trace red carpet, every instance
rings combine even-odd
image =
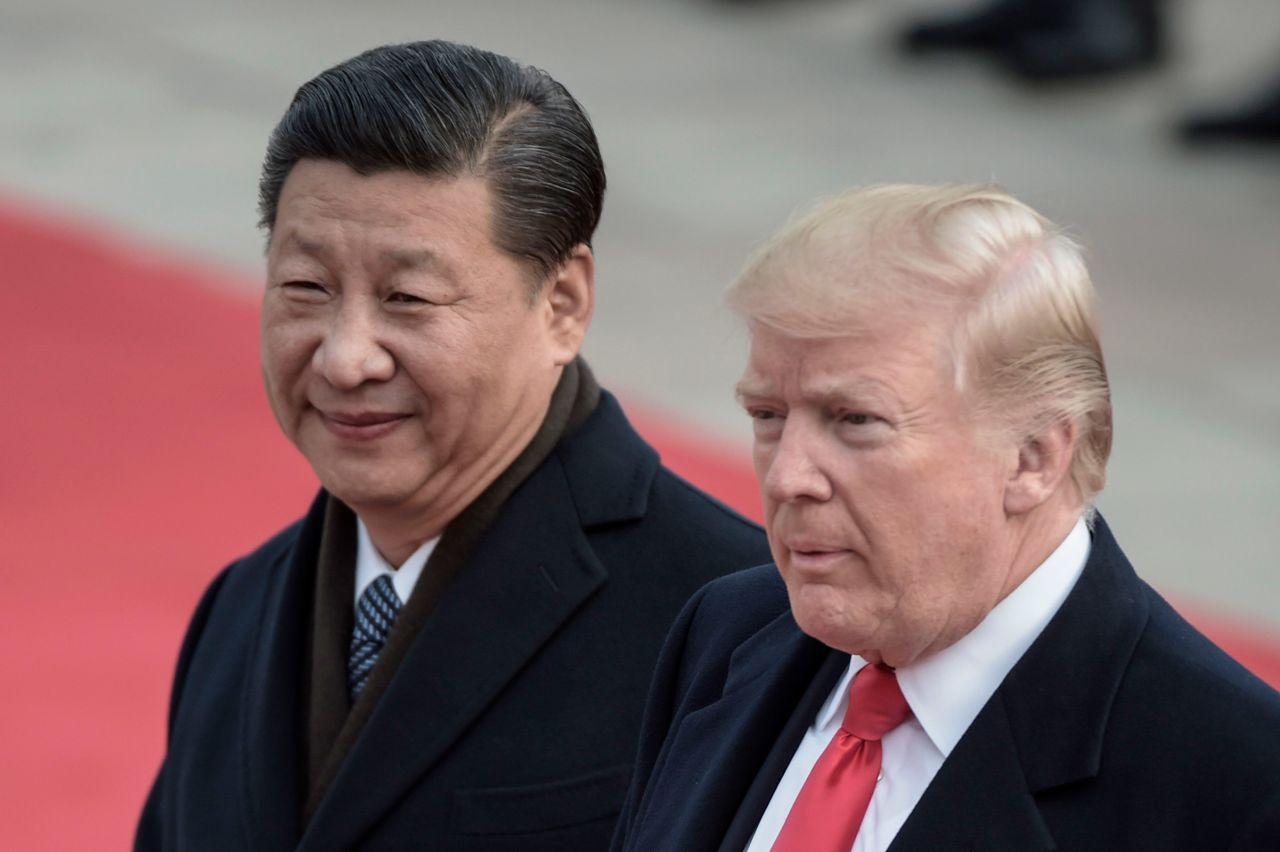
[[[116,238],[0,204],[0,253],[6,277],[0,292],[0,371],[6,415],[0,423],[0,538],[6,553],[0,577],[0,681],[3,685],[4,772],[0,775],[4,847],[28,852],[126,848],[141,802],[162,751],[169,679],[183,628],[201,589],[218,568],[303,512],[316,484],[307,466],[278,434],[258,384],[256,304],[229,296],[219,274]],[[718,444],[672,427],[668,417],[638,417],[638,424],[674,468],[750,515],[760,515],[747,459],[727,454]],[[1209,632],[1257,673],[1280,686],[1280,643],[1247,631],[1209,626]]]

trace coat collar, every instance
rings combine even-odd
[[[737,852],[747,847],[753,837],[762,817],[805,734],[842,674],[848,667],[850,658],[848,654],[828,649],[812,680],[799,699],[756,774],[719,846],[720,852]]]
[[[825,679],[814,676],[833,653],[829,649],[800,632],[788,610],[746,639],[732,653],[720,696],[716,700],[683,716],[668,738],[664,749],[669,767],[666,783],[652,788],[642,808],[652,819],[637,819],[638,835],[628,839],[628,849],[679,849],[685,852],[715,851],[742,820],[734,819],[783,727],[815,683]]]
[[[1100,515],[1094,525],[1092,550],[1083,575],[1054,619],[1014,668],[999,691],[1007,707],[1012,734],[1018,746],[1030,790],[1037,793],[1098,774],[1104,739],[1112,705],[1150,614],[1146,586],[1138,578]]]
[[[890,846],[888,852],[1006,852],[1049,852],[1057,847],[1026,784],[1020,752],[1012,734],[1006,709],[998,696],[980,713],[938,772]]]
[[[599,403],[591,418],[561,444],[557,451],[578,516],[584,528],[640,519],[645,515],[652,482],[660,466],[658,453],[635,432],[615,397],[606,391],[601,391]]]

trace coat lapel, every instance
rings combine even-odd
[[[1020,757],[1004,707],[997,696],[978,716],[939,771],[891,845],[888,852],[952,852],[1001,852],[1008,850],[1039,852],[1056,848],[1025,781]]]
[[[762,817],[806,732],[813,724],[819,711],[850,662],[849,654],[831,650],[826,656],[777,738],[751,784],[719,848],[723,852],[741,852],[753,837]]]
[[[1096,520],[1090,557],[1079,582],[1050,624],[1010,673],[999,691],[1007,706],[1012,733],[1023,760],[1030,789],[1037,794],[1099,774],[1107,721],[1114,701],[1150,614],[1145,584],[1139,580],[1101,517]]]
[[[917,850],[1049,850],[1057,848],[1042,815],[1042,803],[1057,788],[1095,778],[1101,769],[1102,748],[1111,708],[1149,614],[1144,589],[1102,519],[1096,520],[1090,557],[1078,582],[1054,618],[1015,666],[958,743],[891,846],[889,852],[913,852]]]
[[[720,698],[684,716],[667,740],[663,767],[656,775],[668,780],[649,791],[634,839],[629,839],[629,849],[678,849],[684,852],[719,849],[733,819],[781,730],[832,651],[799,631],[788,610],[734,650]]]
[[[355,848],[361,838],[440,758],[549,639],[606,580],[607,573],[592,550],[574,510],[572,493],[559,460],[553,455],[510,498],[412,644],[308,826],[301,848]],[[547,506],[564,506],[566,511],[547,511]]]
[[[301,791],[303,763],[302,737],[299,732],[300,700],[307,658],[306,641],[314,574],[327,495],[321,491],[304,520],[293,548],[268,568],[272,575],[259,620],[260,633],[248,668],[241,712],[246,793],[243,802],[247,811],[248,839],[256,851],[293,849],[300,834]]]

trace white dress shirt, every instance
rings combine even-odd
[[[360,596],[370,583],[383,574],[390,574],[395,591],[402,604],[406,603],[429,557],[440,540],[438,536],[424,543],[397,569],[391,566],[377,550],[372,541],[366,526],[357,517],[357,528],[358,538],[353,606],[357,607]]]
[[[882,739],[882,773],[850,852],[885,852],[945,760],[1012,667],[1048,624],[1078,580],[1090,552],[1091,539],[1084,521],[1080,519],[1056,550],[968,634],[944,650],[896,670],[898,683],[914,715]],[[766,852],[772,847],[805,780],[841,724],[848,705],[850,683],[866,662],[852,655],[849,666],[820,709],[796,751],[758,825],[746,852]]]

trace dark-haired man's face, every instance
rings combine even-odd
[[[433,180],[402,171],[362,176],[338,162],[303,160],[291,172],[282,191],[269,254],[261,333],[263,370],[268,397],[281,427],[311,463],[324,487],[357,510],[405,512],[453,517],[505,468],[537,431],[562,367],[575,356],[591,312],[567,314],[555,280],[530,304],[528,270],[492,244],[490,195],[479,178]]]

